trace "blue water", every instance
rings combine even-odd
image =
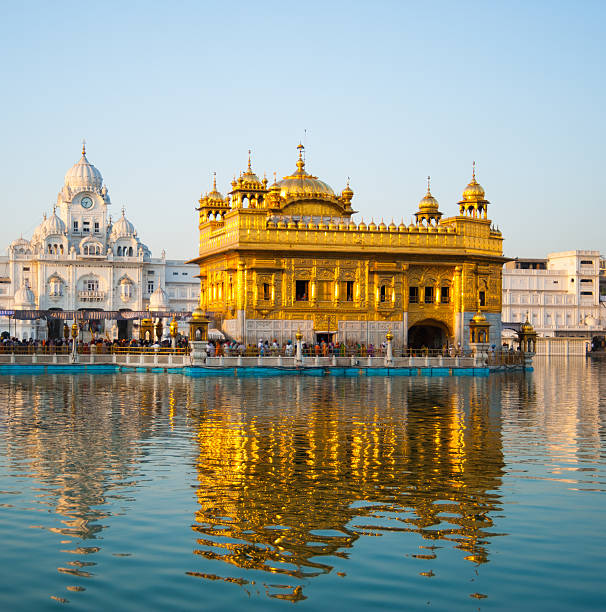
[[[0,606],[4,610],[80,609],[85,610],[165,610],[298,609],[311,610],[596,610],[605,608],[606,492],[605,442],[606,364],[574,360],[535,362],[535,372],[480,377],[368,377],[191,378],[176,374],[76,374],[0,376]]]

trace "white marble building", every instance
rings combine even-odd
[[[198,266],[167,259],[163,251],[161,258],[152,258],[149,248],[141,241],[133,224],[126,218],[124,208],[116,221],[112,221],[109,211],[111,202],[100,172],[88,160],[83,146],[81,159],[66,173],[63,187],[58,195],[56,205],[50,215],[46,215],[29,240],[22,237],[15,240],[8,246],[8,255],[0,258],[0,310],[62,310],[143,311],[149,306],[151,311],[191,311],[197,306],[199,298]],[[49,335],[57,335],[58,325],[48,325],[45,320],[16,320],[0,315],[0,329],[18,337],[43,339]],[[107,320],[96,325],[103,337],[131,336],[135,331],[132,322]]]
[[[541,337],[581,337],[590,339],[597,335],[603,335],[606,328],[606,302],[600,302],[600,273],[603,262],[598,251],[576,250],[549,254],[547,259],[519,259],[505,264],[503,271],[503,291],[502,314],[503,327],[507,328],[507,323],[520,323],[525,321],[527,314],[530,322]]]

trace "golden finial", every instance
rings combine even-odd
[[[476,163],[475,160],[472,163],[472,179],[474,182],[476,181],[475,170]]]
[[[216,191],[216,172],[213,172],[213,191]]]
[[[85,156],[86,154],[86,141],[84,138],[82,141],[82,155]]]
[[[348,175],[347,180],[346,187],[349,188],[350,186],[350,178]]]
[[[122,217],[125,217],[125,206],[123,205],[121,210],[122,212]]]
[[[277,172],[274,171],[273,176],[274,174],[274,184],[278,183],[277,182]]]
[[[299,157],[297,163],[297,165],[298,171],[303,172],[305,166],[305,162],[303,158],[304,146],[300,142],[297,148],[299,152]]]
[[[428,174],[427,179],[427,195],[429,196],[431,195],[430,188],[430,177]]]
[[[251,162],[251,149],[249,149],[248,152],[248,172],[251,173],[252,173]]]

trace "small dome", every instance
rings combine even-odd
[[[407,226],[403,223],[403,220],[401,220],[401,222],[398,226],[398,231],[403,232],[404,232],[407,230]]]
[[[397,231],[397,227],[395,224],[393,220],[392,220],[389,225],[388,227],[389,231]]]
[[[53,210],[53,213],[45,222],[42,227],[42,231],[44,236],[55,235],[63,235],[66,230],[65,224],[61,218],[57,216]]]
[[[21,237],[17,239],[10,243],[10,247],[16,249],[29,249],[30,247],[30,242],[25,239]]]
[[[256,174],[252,171],[251,162],[250,151],[249,149],[248,165],[247,169],[240,177],[240,181],[246,185],[255,188],[261,188],[263,187],[262,183]]]
[[[486,323],[487,321],[486,317],[479,311],[474,315],[475,316],[471,319],[476,323]]]
[[[522,332],[528,333],[532,333],[534,332],[534,328],[530,323],[526,317],[526,321],[522,324],[521,329]]]
[[[197,322],[206,320],[204,313],[200,307],[196,307],[192,313],[191,318],[192,321],[197,321]]]
[[[373,219],[371,219],[371,223],[368,226],[368,230],[370,231],[374,231],[377,229],[377,225],[375,224]]]
[[[209,202],[225,203],[225,199],[221,193],[217,190],[216,183],[216,175],[217,174],[213,173],[213,189],[202,197],[202,199],[206,199],[208,203]]]
[[[35,306],[35,296],[32,290],[28,286],[24,286],[16,291],[14,298],[14,302],[15,306],[22,306],[31,307]]]
[[[87,160],[85,147],[83,146],[81,159],[65,174],[65,185],[73,190],[84,189],[101,189],[103,181],[101,173]]]
[[[367,226],[363,220],[359,223],[358,228],[361,231],[365,231],[367,230]]]
[[[419,203],[419,211],[427,213],[434,212],[438,212],[439,207],[438,202],[432,195],[430,189],[430,178],[428,175],[427,180],[427,190],[426,194]]]
[[[160,310],[167,309],[169,304],[169,300],[167,294],[161,286],[158,286],[150,296],[150,310]]]
[[[125,217],[125,212],[123,208],[122,212],[122,216],[114,224],[111,231],[110,238],[112,240],[117,240],[118,238],[127,237],[129,238],[134,236],[136,232],[133,224]]]
[[[481,185],[476,181],[475,172],[475,161],[473,165],[472,180],[466,187],[463,193],[462,199],[465,201],[476,201],[485,199],[485,192]]]

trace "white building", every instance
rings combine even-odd
[[[52,213],[44,218],[29,240],[22,237],[13,241],[8,248],[8,255],[0,258],[0,310],[83,311],[144,311],[148,307],[153,311],[191,311],[198,305],[199,296],[198,267],[166,258],[163,250],[161,258],[152,258],[149,248],[142,243],[133,224],[125,217],[125,209],[114,223],[109,214],[110,198],[100,172],[88,161],[83,147],[81,159],[66,173],[64,183]],[[64,325],[59,321],[47,321],[43,319],[19,320],[0,315],[0,329],[18,337],[42,339],[60,334]],[[105,338],[132,337],[133,321],[102,320],[92,326]]]
[[[517,259],[506,264],[503,270],[503,286],[502,319],[504,329],[510,323],[523,323],[527,317],[540,336],[551,337],[576,336],[590,339],[597,335],[603,335],[606,328],[606,302],[600,301],[600,278],[605,266],[598,251],[575,250],[548,254],[547,259]]]

